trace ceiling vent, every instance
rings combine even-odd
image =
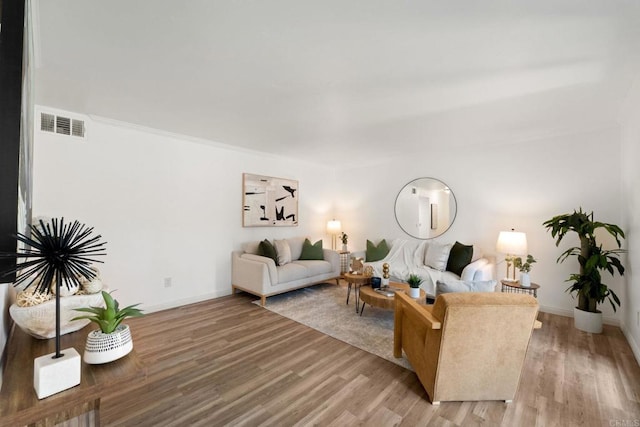
[[[53,114],[42,112],[40,117],[41,119],[41,123],[40,130],[44,132],[53,133],[70,136],[77,137],[84,139],[86,129],[84,120],[77,119]]]

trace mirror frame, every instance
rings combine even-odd
[[[424,240],[434,239],[442,235],[451,228],[457,216],[457,200],[454,193],[448,185],[439,179],[431,177],[421,177],[412,180],[403,186],[397,194],[394,205],[394,214],[397,222],[400,227],[405,233],[414,238]],[[429,180],[436,184],[441,184],[441,190],[449,189],[449,207],[451,202],[453,202],[455,210],[452,217],[446,227],[440,227],[440,216],[433,217],[434,203],[429,203],[429,217],[430,221],[428,237],[422,237],[413,233],[408,230],[408,225],[404,219],[401,223],[402,211],[399,216],[399,210],[402,206],[399,207],[399,200],[402,195],[407,193],[407,189],[419,186],[417,182],[424,180]],[[431,234],[432,230],[436,230],[437,234]],[[434,222],[436,224],[434,229]]]

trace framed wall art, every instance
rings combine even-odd
[[[438,206],[435,202],[430,205],[431,209],[431,229],[435,230],[436,229],[438,228]]]
[[[294,180],[244,173],[243,174],[243,227],[268,226],[298,226],[298,181]]]

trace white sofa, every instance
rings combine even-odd
[[[296,237],[287,239],[291,252],[291,262],[278,266],[273,259],[258,254],[259,241],[243,244],[243,251],[232,251],[232,291],[241,290],[260,297],[262,306],[265,305],[267,297],[330,280],[335,280],[339,284],[340,272],[340,255],[335,251],[323,249],[324,260],[299,260],[305,237]]]
[[[416,274],[423,279],[421,286],[428,296],[432,297],[436,296],[436,282],[467,281],[472,281],[476,282],[494,280],[495,276],[495,259],[491,257],[486,257],[474,246],[474,253],[471,263],[465,267],[460,276],[450,271],[440,271],[425,265],[425,256],[430,244],[439,244],[439,242],[431,240],[425,241],[420,241],[400,239],[396,239],[392,241],[387,240],[391,250],[383,260],[372,262],[366,262],[366,251],[352,253],[352,257],[365,257],[365,264],[373,267],[375,276],[382,277],[382,264],[389,263],[391,281],[404,282],[410,274]]]

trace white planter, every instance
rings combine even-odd
[[[521,272],[520,275],[520,286],[523,287],[530,287],[531,285],[531,281],[529,273],[525,273]]]
[[[420,288],[409,288],[409,296],[412,298],[419,298],[420,296]]]
[[[133,348],[132,338],[128,325],[120,324],[113,333],[106,334],[98,330],[93,330],[88,334],[83,359],[86,364],[101,364],[110,362],[118,359],[128,354]]]
[[[603,328],[602,315],[601,311],[595,313],[581,310],[574,306],[574,324],[576,328],[585,332],[594,333],[600,334]]]

